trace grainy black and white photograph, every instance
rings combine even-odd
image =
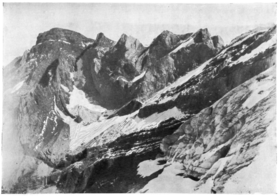
[[[23,3],[13,3],[3,2],[3,54],[1,84],[2,88],[1,159],[1,193],[39,194],[44,193],[167,193],[206,194],[277,193],[276,84],[276,27],[277,3],[271,3],[137,3]]]

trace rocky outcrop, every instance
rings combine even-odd
[[[247,34],[237,42],[233,42],[213,58],[203,64],[197,69],[186,74],[177,85],[172,85],[164,91],[153,98],[151,102],[144,107],[141,108],[139,112],[139,117],[143,118],[151,115],[154,113],[163,111],[172,108],[176,106],[190,114],[199,112],[203,108],[207,107],[235,87],[239,85],[275,64],[275,52],[276,48],[275,41],[275,36],[276,30],[274,26],[267,31],[252,31]]]
[[[7,114],[3,128],[3,138],[6,142],[15,137],[14,141],[3,143],[3,149],[14,149],[17,153],[13,160],[9,159],[10,150],[4,157],[13,169],[7,170],[5,176],[11,176],[16,180],[4,182],[6,188],[13,192],[106,192],[137,192],[157,190],[148,187],[176,167],[182,168],[175,179],[191,179],[198,183],[193,189],[217,192],[226,192],[225,183],[235,183],[230,181],[240,169],[250,164],[257,156],[258,148],[266,139],[265,135],[269,122],[260,117],[273,109],[274,105],[270,101],[274,99],[273,89],[274,81],[271,69],[275,65],[276,45],[276,27],[263,30],[253,30],[235,39],[224,48],[222,39],[218,36],[211,36],[207,29],[201,29],[192,34],[178,35],[166,31],[159,35],[147,49],[137,39],[123,34],[116,43],[102,33],[98,34],[96,40],[86,38],[77,33],[61,29],[54,29],[39,35],[36,45],[15,61],[4,70],[5,93],[4,110]],[[240,159],[241,165],[231,155],[236,154],[239,148],[233,148],[246,142],[240,138],[247,138],[250,144],[248,157]],[[228,165],[230,159],[233,165],[213,177],[215,185],[203,190],[210,177],[217,173],[215,168],[221,168],[217,164]],[[272,88],[258,90],[257,95],[253,87],[257,84]],[[248,101],[253,94],[262,99]],[[266,126],[249,128],[253,124]],[[259,143],[250,145],[255,138]],[[153,173],[152,168],[160,168]],[[209,159],[203,159],[209,155]]]
[[[194,192],[204,186],[208,181],[212,181],[212,186],[207,185],[208,192],[223,193],[229,179],[244,168],[249,167],[253,164],[254,160],[267,137],[272,137],[276,133],[271,132],[270,128],[275,126],[275,66],[265,72],[260,74],[229,92],[221,99],[211,106],[204,109],[198,114],[194,116],[185,122],[171,135],[165,137],[161,144],[161,149],[166,155],[168,160],[182,163],[182,176],[186,178],[190,178],[198,182],[192,187]],[[270,182],[271,192],[275,187],[275,181],[276,177],[274,174]],[[270,146],[275,147],[276,143],[274,138]],[[250,187],[244,187],[245,191],[249,188],[250,192],[255,190]],[[271,153],[275,157],[277,151],[273,150]],[[258,168],[265,171],[269,168]],[[270,163],[275,167],[276,162]]]
[[[168,31],[165,31],[156,38],[148,48],[148,49],[144,51],[137,61],[136,66],[136,70],[147,70],[146,76],[143,82],[141,91],[141,95],[149,96],[153,94],[153,92],[157,91],[163,88],[188,72],[194,69],[199,65],[207,60],[217,54],[221,49],[222,42],[219,42],[218,47],[214,46],[211,36],[207,29],[201,29],[194,33],[190,33],[183,35],[176,35]]]
[[[219,36],[215,36],[211,37],[212,40],[215,48],[217,48],[219,50],[223,49],[224,45],[223,39]]]
[[[159,59],[165,56],[173,49],[178,45],[181,40],[184,40],[188,38],[191,34],[192,33],[190,33],[183,35],[177,35],[169,31],[165,30],[159,36],[155,38],[149,47],[150,53],[155,59]]]

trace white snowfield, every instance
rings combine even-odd
[[[76,107],[74,106],[82,106],[92,111],[97,112],[102,112],[106,111],[106,109],[98,105],[92,104],[89,101],[86,97],[85,93],[81,90],[80,90],[74,86],[73,87],[73,91],[71,91],[65,86],[61,84],[61,87],[64,91],[69,93],[70,95],[69,102],[70,103],[66,105],[67,109],[70,111]]]

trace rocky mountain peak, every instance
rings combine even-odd
[[[128,37],[125,33],[123,33],[120,38],[119,41],[121,42],[125,42]]]
[[[101,32],[99,33],[98,33],[96,37],[96,41],[98,46],[107,47],[113,46],[112,45],[116,42],[108,38],[104,35],[105,34]]]
[[[96,38],[96,42],[98,42],[100,39],[105,38],[106,38],[104,34],[104,33],[101,32],[97,34]]]
[[[202,42],[206,42],[210,40],[211,40],[211,36],[207,28],[203,28],[205,29],[199,29],[193,36],[195,42],[198,43]]]
[[[36,44],[43,43],[41,42],[48,41],[64,41],[68,43],[74,44],[78,44],[83,41],[95,41],[92,39],[90,39],[77,32],[65,29],[59,28],[53,28],[43,33],[40,33],[37,38]]]
[[[163,38],[166,37],[170,36],[175,35],[174,33],[168,30],[164,30],[159,36]]]
[[[176,46],[176,45],[180,40],[180,36],[177,35],[169,31],[165,30],[155,38],[149,47],[152,53],[153,53],[159,58],[163,56]]]
[[[141,49],[144,48],[142,44],[139,41],[139,40],[131,36],[125,35],[127,34],[122,34],[118,42],[117,41],[117,46],[122,47],[124,47],[129,50],[130,49],[136,49],[140,47]]]
[[[222,38],[223,37],[221,37],[218,35],[214,36],[211,37],[211,38],[213,42],[215,48],[219,49],[219,50],[223,48],[224,46],[224,42]]]
[[[165,46],[165,47],[169,48],[171,47],[179,41],[178,36],[170,31],[166,30],[165,29],[162,33],[155,38],[151,45],[151,47],[159,45]]]

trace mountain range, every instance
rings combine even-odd
[[[138,39],[124,34],[116,41],[110,39],[100,32],[95,39],[85,37],[77,32],[59,28],[54,28],[39,34],[35,45],[21,56],[16,58],[3,69],[4,96],[3,111],[2,157],[2,193],[169,193],[173,192],[188,193],[275,193],[276,183],[276,98],[275,94],[276,84],[276,25],[264,28],[257,28],[240,35],[226,45],[220,35],[211,35],[207,28],[179,35],[166,30],[156,37],[147,48]]]

